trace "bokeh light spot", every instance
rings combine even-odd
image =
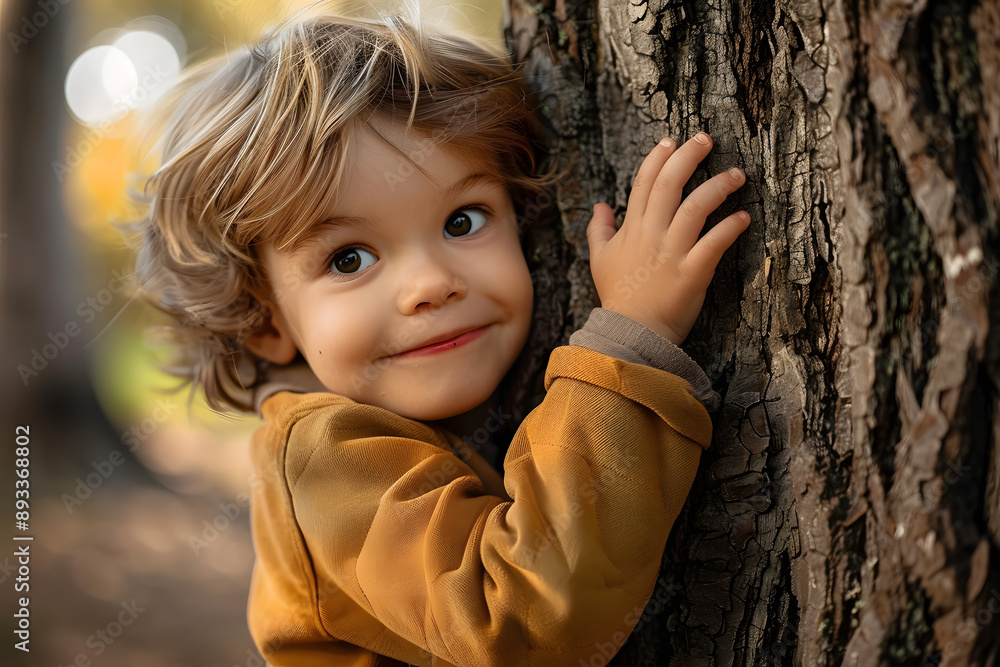
[[[171,41],[156,33],[146,30],[136,30],[125,33],[114,42],[112,46],[122,51],[130,60],[137,74],[136,88],[129,94],[126,102],[130,108],[147,106],[160,96],[167,89],[169,82],[180,72],[180,58]]]
[[[93,126],[114,122],[128,112],[129,108],[124,100],[136,90],[138,83],[137,72],[131,60],[122,50],[107,44],[86,50],[74,61],[66,75],[65,94],[67,103],[74,116],[82,123]]]

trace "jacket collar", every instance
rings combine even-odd
[[[300,361],[283,366],[269,366],[267,373],[267,380],[256,388],[254,396],[254,408],[257,415],[261,416],[261,406],[267,398],[280,391],[289,391],[297,393],[330,392],[319,380],[306,361]]]

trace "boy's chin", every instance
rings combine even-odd
[[[418,421],[427,422],[445,420],[462,416],[479,407],[489,399],[492,392],[484,390],[480,392],[460,392],[455,396],[445,398],[423,397],[419,398],[411,396],[403,397],[389,405],[382,406],[401,416]]]
[[[397,410],[393,410],[396,414],[416,421],[429,422],[445,420],[464,415],[473,410],[481,405],[483,401],[470,405],[466,408],[456,409],[445,406],[422,406]]]

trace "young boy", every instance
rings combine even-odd
[[[173,98],[162,166],[149,180],[153,193],[136,265],[149,300],[172,316],[181,355],[173,371],[203,387],[212,406],[259,412],[264,421],[251,442],[255,472],[251,513],[256,560],[248,607],[250,632],[273,665],[576,665],[605,664],[634,628],[652,592],[667,535],[687,496],[712,427],[708,412],[720,402],[703,371],[678,348],[694,324],[718,260],[750,222],[746,214],[729,216],[698,240],[707,215],[744,181],[740,170],[714,177],[681,201],[682,188],[711,147],[704,132],[680,147],[665,139],[642,161],[620,231],[609,206],[598,203],[588,230],[591,270],[602,304],[567,344],[552,351],[545,375],[546,398],[520,424],[500,469],[466,444],[451,426],[496,420],[497,388],[527,342],[534,294],[519,235],[515,202],[549,182],[534,175],[534,131],[523,85],[502,55],[459,37],[428,34],[418,21],[391,16],[380,22],[325,16],[271,32],[254,48],[193,68]]]

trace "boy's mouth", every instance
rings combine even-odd
[[[459,347],[473,341],[482,335],[490,325],[486,325],[478,327],[461,329],[432,338],[418,346],[406,351],[386,357],[392,359],[432,354]]]

